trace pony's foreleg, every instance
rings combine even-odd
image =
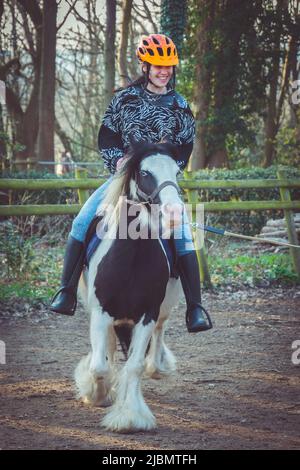
[[[144,361],[145,353],[155,325],[154,319],[145,325],[143,323],[143,317],[134,329],[129,353],[129,357],[124,367],[119,376],[117,388],[116,400],[110,411],[101,422],[106,428],[113,431],[136,430],[148,430],[154,428],[156,424],[154,416],[145,402],[141,390],[141,378],[144,366]]]
[[[90,337],[92,352],[89,370],[96,380],[105,377],[108,373],[110,369],[109,357],[108,352],[109,352],[110,338],[113,333],[113,318],[110,316],[100,308],[94,308],[91,313],[90,326]]]
[[[109,399],[109,395],[111,384],[111,369],[113,358],[115,341],[113,327],[113,319],[99,307],[93,309],[91,314],[90,333],[91,343],[92,349],[91,353],[80,361],[75,371],[75,379],[79,395],[85,403],[89,403],[95,405],[107,406]]]

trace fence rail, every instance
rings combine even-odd
[[[179,181],[180,188],[188,190],[193,189],[197,190],[202,189],[261,189],[284,188],[288,188],[292,189],[296,188],[300,188],[300,179],[280,179],[244,180],[206,180],[192,179],[188,180],[184,179]],[[0,179],[0,189],[13,190],[36,190],[59,189],[96,189],[107,180],[104,178],[78,178],[72,179],[31,179]]]
[[[300,210],[300,201],[292,201],[290,189],[300,188],[300,179],[287,179],[282,171],[277,173],[278,179],[245,180],[199,180],[191,173],[185,172],[185,179],[179,180],[179,185],[187,194],[188,202],[192,204],[194,211],[200,202],[198,190],[203,189],[268,189],[275,188],[279,189],[281,200],[253,201],[238,201],[204,202],[204,211],[210,212],[247,211],[280,210],[284,211],[288,231],[289,243],[298,244],[298,240],[294,220],[292,216],[293,211]],[[11,205],[0,205],[0,216],[7,217],[7,216],[52,215],[77,214],[89,195],[88,190],[96,189],[105,182],[105,178],[95,179],[86,177],[87,173],[85,169],[76,169],[75,179],[55,179],[51,180],[37,179],[0,179],[0,190],[13,191],[30,190],[44,190],[77,189],[80,204]],[[210,283],[206,260],[205,252],[201,250],[198,255],[202,280]],[[290,252],[296,273],[300,276],[300,250],[291,248]]]

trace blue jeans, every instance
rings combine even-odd
[[[73,222],[71,232],[71,236],[79,241],[83,242],[89,226],[95,215],[98,207],[103,200],[107,189],[109,187],[112,177],[111,177],[92,194],[83,206]],[[174,230],[174,239],[177,255],[182,256],[195,250],[189,223],[186,211],[184,211],[184,216],[182,225],[178,227]]]

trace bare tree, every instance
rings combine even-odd
[[[196,137],[192,156],[189,167],[190,170],[196,170],[200,168],[205,168],[207,157],[206,132],[204,123],[208,116],[209,111],[211,72],[210,68],[206,66],[206,64],[201,62],[200,58],[201,58],[208,54],[212,47],[211,41],[209,33],[213,22],[215,6],[215,2],[210,0],[204,0],[202,3],[203,13],[202,11],[203,19],[197,32],[197,43],[196,56],[199,58],[196,65],[196,75],[197,79],[194,84],[195,121],[196,123]]]
[[[49,1],[44,0],[43,7],[43,28],[42,39],[41,62],[40,88],[39,99],[39,127],[37,145],[37,153],[39,160],[44,161],[54,162],[54,140],[55,118],[55,68],[56,46],[56,28],[57,6],[56,0]],[[49,168],[53,170],[53,166]]]
[[[116,0],[106,0],[106,24],[105,39],[104,62],[105,73],[104,92],[104,97],[103,102],[105,110],[113,97],[113,91],[115,84],[115,53],[116,31]]]
[[[129,29],[131,18],[133,0],[123,0],[122,7],[122,16],[121,31],[121,35],[119,51],[118,59],[119,67],[119,73],[121,81],[122,86],[126,86],[128,82],[128,74],[127,57],[127,53],[129,33]]]
[[[294,12],[290,14],[294,16],[295,25],[291,29],[288,40],[283,40],[283,29],[279,27],[275,29],[273,40],[273,47],[272,60],[270,64],[270,73],[269,92],[267,98],[267,103],[265,123],[265,141],[263,166],[266,167],[272,165],[275,155],[275,141],[280,125],[280,120],[282,116],[282,112],[284,101],[286,97],[290,78],[293,73],[293,65],[299,49],[299,22],[300,18],[299,11],[300,2],[296,0]],[[289,17],[289,0],[277,0],[276,11],[278,17]],[[284,47],[284,52],[282,55],[282,47]]]
[[[31,70],[30,77],[30,83],[28,83],[27,77],[21,72],[22,66],[17,48],[15,38],[13,41],[13,49],[17,55],[7,62],[4,61],[0,68],[0,77],[6,84],[6,101],[7,109],[11,124],[13,143],[17,144],[15,155],[18,159],[22,160],[28,157],[33,157],[38,127],[38,99],[40,72],[40,58],[42,15],[37,0],[18,0],[18,3],[12,2],[7,5],[10,7],[10,12],[14,11],[12,18],[12,35],[14,33],[17,23],[20,30],[20,41],[27,55],[27,63],[30,56],[31,63],[26,66]],[[24,80],[26,88],[26,104],[24,101],[24,92],[20,91],[17,80],[20,76]],[[16,9],[17,7],[22,18],[22,22],[18,18]],[[28,16],[30,19],[31,24],[29,24]]]

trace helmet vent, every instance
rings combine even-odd
[[[152,38],[153,42],[157,45],[161,44],[160,43],[155,37],[155,36],[150,37]]]
[[[149,45],[148,41],[144,40],[143,39],[143,43],[145,46],[149,46]]]
[[[154,56],[154,53],[152,49],[148,48],[147,47],[147,52],[152,56]]]
[[[157,47],[158,54],[161,56],[165,55],[163,53],[163,49],[161,47]]]
[[[171,52],[171,47],[168,47],[167,50],[167,56],[170,56]]]

